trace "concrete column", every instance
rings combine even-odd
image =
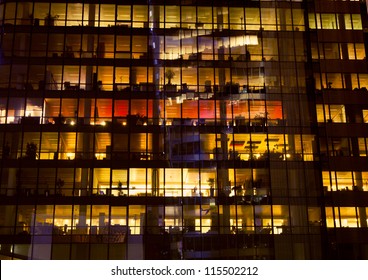
[[[2,235],[14,236],[18,232],[14,232],[14,225],[18,225],[18,220],[17,222],[15,214],[16,212],[16,206],[14,205],[6,205],[5,210],[2,214],[4,218],[4,219],[1,224],[1,229],[0,231]],[[11,256],[12,252],[14,252],[14,247],[12,251],[12,246],[13,246],[12,242],[1,243],[1,251],[2,255],[7,256],[5,255]],[[15,230],[19,231],[19,228]]]
[[[228,136],[227,123],[227,100],[220,99],[220,122],[223,127],[223,130],[221,134],[221,146],[219,147],[222,155],[217,161],[218,195],[222,195],[229,196],[231,191],[231,187],[229,183],[229,176],[228,169],[224,165],[224,161],[228,159]],[[222,214],[219,215],[219,232],[226,234],[230,233],[230,206],[226,205],[223,205]],[[218,80],[219,90],[223,96],[225,88],[226,80],[226,74],[224,68],[218,68],[219,74]],[[223,23],[223,17],[221,8],[216,8],[218,29],[222,31]],[[219,60],[225,60],[225,50],[223,46],[218,49],[218,56]],[[217,222],[217,218],[211,221],[213,224]]]
[[[6,194],[10,196],[15,195],[17,190],[18,189],[16,188],[21,186],[17,186],[17,168],[9,168],[8,178],[8,182]],[[19,133],[14,132],[12,135],[10,145],[10,158],[15,159],[19,156],[17,154],[19,145],[20,138],[21,138]]]
[[[359,207],[358,210],[359,217],[360,227],[365,228],[367,228],[368,227],[367,222],[367,215],[365,207]]]
[[[160,212],[159,214],[160,207],[156,206],[152,207],[147,207],[147,217],[145,225],[146,231],[145,229],[145,233],[150,234],[160,234],[159,220]]]
[[[367,222],[367,215],[366,208],[364,207],[358,207],[358,215],[360,226],[360,227],[365,228],[367,228],[368,227]],[[362,191],[363,189],[363,181],[362,172],[358,171],[354,171],[355,182],[354,182],[357,191]],[[354,155],[355,157],[355,154]]]
[[[86,224],[87,218],[87,205],[80,205],[79,207],[79,211],[78,222],[76,225],[76,229],[77,233],[82,233],[86,234],[87,232],[87,222]]]
[[[18,3],[18,14],[20,10],[21,12],[21,24],[24,25],[33,25],[33,17],[32,10],[30,4],[31,3],[24,3],[20,2],[22,3]]]
[[[91,145],[91,134],[87,133],[80,134],[79,134],[81,139],[78,140],[78,143],[82,144],[82,159],[91,159],[94,157],[91,153]],[[90,172],[88,168],[82,168],[81,175],[81,183],[82,195],[87,195],[89,190],[91,190],[91,186],[93,175],[93,168]],[[91,123],[91,117],[92,99],[84,99],[84,113],[82,116],[80,111],[78,116],[83,118],[83,123],[87,125]],[[98,85],[94,85],[93,76],[93,66],[90,65],[86,67],[86,78],[85,76],[86,83],[86,91],[91,91],[95,87]],[[94,54],[94,34],[88,34],[87,41],[87,53]],[[95,26],[95,4],[89,4],[89,26]]]
[[[129,79],[130,79],[129,82],[132,90],[134,84],[135,86],[137,83],[137,70],[133,67],[131,67]]]
[[[150,35],[149,40],[149,46],[147,47],[148,53],[148,58],[152,59],[153,69],[153,75],[152,79],[156,89],[154,102],[153,107],[153,121],[155,125],[159,124],[161,114],[160,101],[160,94],[159,90],[160,82],[160,68],[161,64],[159,62],[159,57],[161,49],[160,48],[160,40],[159,36],[155,34],[155,30],[160,27],[159,26],[160,10],[159,6],[150,6],[150,15],[149,20],[151,27]],[[153,139],[153,141],[157,141],[157,139]]]
[[[222,234],[230,234],[230,205],[223,205],[223,213],[219,215],[220,217],[220,228],[219,233]]]
[[[279,20],[278,24],[279,26],[279,30],[284,31],[286,31],[286,18],[285,9],[281,9],[283,8],[279,9],[278,8],[279,16],[277,19]]]
[[[17,180],[16,176],[17,170],[16,168],[9,168],[8,175],[8,183],[6,193],[6,195],[11,196],[15,195],[17,191]]]
[[[102,234],[106,232],[104,232],[105,228],[105,213],[99,213],[99,234]]]
[[[228,159],[228,151],[227,116],[227,100],[221,99],[219,103],[220,103],[220,124],[224,127],[220,137],[221,138],[220,145],[220,156],[217,160],[223,161]],[[229,180],[228,172],[227,168],[223,166],[222,162],[218,162],[217,169],[218,167],[218,194],[224,194],[229,195],[229,191],[226,191],[226,187],[228,186]],[[219,89],[222,96],[224,91],[226,82],[225,68],[218,69],[219,73],[218,81],[219,85]],[[219,60],[223,60],[225,57],[224,55],[225,51],[224,47],[219,47],[218,54]],[[218,17],[218,25],[222,26],[223,17]],[[217,7],[217,13],[219,14],[222,12]]]
[[[76,226],[76,230],[75,228],[73,234],[81,234],[83,235],[88,234],[88,226],[90,226],[91,225],[87,225],[87,211],[90,209],[87,209],[87,205],[80,205],[79,208],[78,224]],[[74,244],[73,247],[73,256],[75,259],[84,260],[89,258],[89,255],[88,244],[84,244],[83,243],[79,244]]]
[[[156,5],[152,6],[149,6],[149,24],[150,28],[149,46],[147,47],[149,60],[152,60],[153,70],[153,75],[152,80],[155,86],[155,97],[153,101],[153,125],[159,125],[161,117],[160,98],[160,93],[159,89],[160,85],[160,66],[159,62],[160,48],[160,41],[159,36],[155,34],[155,30],[159,27],[160,11],[160,7]],[[161,148],[163,140],[163,136],[159,129],[158,129],[153,132],[152,137],[152,144],[153,160],[160,160],[160,152],[163,152]],[[160,176],[158,168],[152,168],[152,196],[159,196],[159,180]]]

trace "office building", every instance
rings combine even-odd
[[[0,226],[0,259],[347,259],[368,259],[368,163],[367,159],[368,131],[367,5],[364,1],[313,0],[297,1],[206,1],[202,0],[130,1],[4,1],[0,2],[1,37],[0,54]]]

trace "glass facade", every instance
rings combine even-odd
[[[342,259],[368,259],[368,186],[367,139],[368,107],[367,32],[368,25],[366,4],[361,1],[177,1],[92,1],[56,1],[0,1],[1,40],[0,51],[0,259]]]

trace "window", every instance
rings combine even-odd
[[[345,28],[347,30],[351,30],[352,28],[351,15],[349,14],[344,14],[344,18]]]
[[[117,8],[117,20],[120,21],[130,21],[131,19],[131,6],[127,5],[118,5]]]
[[[309,27],[312,29],[320,28],[320,21],[319,14],[310,14],[312,13],[308,14]],[[319,21],[319,25],[316,24],[316,18],[318,23]]]
[[[358,138],[359,154],[359,156],[363,156],[363,157],[367,156],[367,151],[366,138]]]
[[[352,22],[354,31],[355,30],[362,30],[362,28],[361,15],[357,14],[353,14],[352,17]]]
[[[356,55],[356,59],[360,60],[365,59],[366,55],[365,52],[365,48],[363,43],[356,43],[355,46]]]
[[[165,28],[169,28],[180,27],[180,7],[178,6],[166,6],[165,9]]]
[[[276,30],[276,10],[273,8],[261,8],[262,27],[265,30]]]
[[[343,105],[329,105],[329,117],[327,118],[327,116],[326,114],[326,119],[327,119],[331,119],[334,122],[345,123],[346,121],[345,106]]]
[[[257,8],[245,8],[245,16],[246,30],[259,30],[260,28],[260,10]]]
[[[83,4],[79,3],[77,4],[68,4],[67,11],[67,26],[75,26],[82,25],[83,8]]]
[[[364,123],[368,123],[368,110],[363,110],[363,119]]]
[[[338,25],[336,21],[336,17],[335,14],[321,14],[322,28],[323,29],[338,29]]]
[[[244,27],[241,26],[244,24],[244,12],[243,8],[229,8],[230,27],[230,29],[236,29],[240,30]]]
[[[340,59],[340,53],[339,44],[337,43],[325,43],[323,44],[324,48],[324,58],[327,59]]]
[[[135,5],[133,7],[133,27],[140,28],[142,28],[146,26],[148,27],[147,23],[148,19],[148,13],[147,6],[143,6]]]

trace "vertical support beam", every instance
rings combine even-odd
[[[153,32],[159,27],[160,7],[156,5],[149,5],[149,26],[150,30],[148,52],[148,57],[151,61],[153,66],[152,80],[154,84],[155,93],[155,97],[153,101],[153,124],[157,126],[159,125],[161,116],[160,99],[159,85],[160,77],[160,64],[158,63],[159,59],[160,51],[160,43],[159,36]],[[160,160],[160,148],[162,144],[161,133],[159,128],[153,132],[152,137],[152,144],[153,160]],[[159,195],[159,168],[152,168],[152,195],[155,196]]]
[[[220,122],[223,129],[221,135],[220,145],[221,157],[217,162],[218,182],[218,195],[223,196],[229,196],[231,191],[231,187],[229,183],[229,173],[227,167],[225,163],[228,159],[228,146],[227,113],[227,101],[223,98],[221,98],[220,102]],[[222,205],[222,213],[219,214],[219,232],[225,234],[230,234],[230,205]],[[224,68],[219,68],[218,70],[219,76],[218,78],[219,88],[222,96],[224,94],[226,81],[226,74]],[[218,22],[217,23],[220,30],[223,28],[223,17],[221,8],[216,8]],[[225,60],[225,50],[223,46],[218,50],[218,56],[219,60]],[[216,219],[212,219],[212,224],[217,223]]]
[[[92,159],[91,149],[90,145],[91,141],[90,136],[91,138],[91,133],[80,133],[80,137],[83,137],[77,142],[82,143],[83,159]],[[87,195],[90,188],[91,190],[91,181],[93,177],[90,173],[88,168],[82,168],[81,177],[81,181],[82,195]],[[94,76],[92,64],[86,67],[86,91],[90,91],[94,89],[98,84],[94,85],[94,81],[93,76]],[[84,104],[83,124],[90,124],[91,120],[91,115],[92,99],[84,99]],[[95,4],[89,4],[89,18],[88,23],[91,27],[95,25],[95,10],[96,12]],[[87,53],[92,54],[94,53],[94,34],[88,34],[87,41]]]

